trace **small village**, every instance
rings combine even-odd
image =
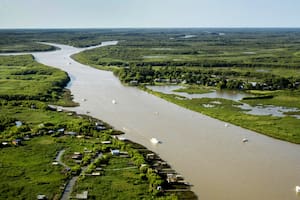
[[[50,136],[54,138],[66,140],[70,139],[83,142],[95,140],[94,145],[99,146],[96,148],[81,147],[81,151],[72,151],[67,147],[57,152],[51,164],[54,168],[61,167],[61,173],[68,177],[67,182],[62,184],[59,188],[62,192],[60,200],[75,199],[89,199],[89,191],[85,190],[74,193],[73,189],[76,184],[80,184],[80,180],[86,177],[95,177],[105,176],[107,170],[119,171],[124,170],[138,169],[143,176],[156,177],[150,184],[153,189],[155,195],[172,194],[179,194],[191,197],[190,199],[197,199],[191,190],[191,185],[167,163],[163,160],[158,155],[141,145],[128,140],[120,134],[122,132],[116,131],[117,135],[109,135],[105,133],[106,131],[113,132],[111,128],[106,124],[98,120],[85,116],[78,116],[81,118],[88,118],[94,125],[94,130],[99,133],[99,137],[94,137],[90,134],[76,132],[68,130],[64,127],[60,127],[56,129],[48,129],[43,123],[38,126],[44,129],[34,134],[27,134],[23,137],[19,137],[10,141],[1,142],[1,148],[16,146],[16,148],[26,145],[27,142],[36,137]],[[128,164],[121,168],[107,169],[110,158],[119,159],[126,159]],[[37,194],[36,199],[40,200],[44,200],[48,199],[47,195],[43,194]],[[15,121],[15,127],[20,127],[25,124],[20,121]],[[74,116],[74,113],[69,111],[68,116]],[[66,112],[59,109],[54,110],[58,112]]]

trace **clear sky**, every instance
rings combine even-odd
[[[300,0],[0,0],[0,28],[102,28],[135,27],[300,27]]]

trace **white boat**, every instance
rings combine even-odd
[[[86,101],[85,97],[84,99],[83,97],[82,101]]]
[[[151,138],[150,141],[152,144],[157,144],[161,142],[156,138]]]
[[[226,127],[230,127],[229,126],[226,122],[224,126]]]
[[[296,186],[295,189],[296,189],[296,193],[300,193],[300,186]]]
[[[242,142],[244,143],[248,142],[248,139],[247,138],[243,138]]]
[[[114,104],[118,103],[116,101],[116,100],[113,99],[112,102]]]

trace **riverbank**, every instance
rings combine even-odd
[[[235,200],[250,200],[262,198],[276,200],[289,199],[298,200],[299,196],[295,194],[295,185],[299,185],[300,174],[299,169],[299,145],[284,142],[229,124],[226,129],[223,122],[183,108],[137,89],[124,86],[109,72],[100,71],[78,63],[68,57],[73,54],[84,50],[64,45],[52,44],[62,50],[44,53],[34,53],[35,60],[67,71],[71,79],[70,89],[76,102],[80,103],[79,107],[73,108],[80,113],[88,113],[96,118],[103,119],[119,129],[125,131],[127,137],[142,144],[153,151],[157,152],[163,159],[167,161],[190,182],[194,185],[193,189],[202,199]],[[271,78],[273,73],[276,77],[281,76],[287,77],[299,75],[299,69],[290,67],[299,67],[299,57],[297,51],[298,31],[282,30],[278,31],[266,31],[253,29],[247,30],[226,30],[226,36],[219,37],[211,30],[196,29],[170,30],[163,29],[147,30],[123,30],[101,30],[94,34],[94,30],[60,30],[56,32],[46,33],[41,30],[35,30],[41,34],[26,35],[35,40],[62,43],[72,45],[85,46],[89,44],[98,44],[102,41],[119,40],[124,48],[119,51],[119,46],[115,48],[95,50],[88,60],[90,64],[116,65],[125,67],[130,64],[139,66],[160,65],[174,69],[170,75],[165,74],[167,79],[177,79],[175,66],[186,66],[193,65],[198,69],[209,74],[196,78],[187,74],[188,81],[198,81],[207,78],[219,78],[214,74],[221,75],[241,74],[243,81],[256,82],[255,76],[261,73],[260,78]],[[13,34],[9,33],[1,36],[9,42],[13,41],[10,35],[19,40],[23,34]],[[162,141],[161,145],[153,146],[149,141],[152,136]],[[224,73],[224,66],[228,66],[232,69],[232,73]],[[190,34],[199,36],[192,38],[181,38]],[[285,47],[278,43],[277,40],[284,41]],[[249,143],[242,143],[243,138],[247,138]],[[85,38],[80,37],[84,31]],[[217,70],[210,72],[211,67]],[[116,104],[112,104],[112,100],[116,100]],[[274,34],[279,37],[269,37]],[[283,65],[289,68],[279,68]],[[61,117],[58,122],[65,120]],[[142,76],[136,77],[143,80]],[[34,118],[39,119],[39,115]]]
[[[300,128],[299,123],[299,119],[292,115],[297,115],[298,112],[287,112],[281,116],[247,114],[242,108],[237,108],[238,105],[242,106],[242,102],[246,103],[253,106],[281,106],[287,108],[300,109],[299,101],[300,101],[299,89],[290,90],[290,89],[270,91],[249,90],[245,90],[245,92],[250,91],[252,95],[256,95],[261,98],[251,99],[245,99],[239,103],[222,99],[207,98],[195,99],[179,99],[182,97],[171,95],[167,95],[155,92],[145,88],[143,85],[148,84],[161,84],[162,81],[176,81],[172,84],[177,84],[180,76],[178,74],[183,73],[182,77],[188,76],[185,72],[183,74],[185,68],[189,73],[194,73],[196,69],[191,67],[166,69],[163,67],[147,67],[143,66],[137,67],[117,67],[112,65],[106,66],[96,65],[98,64],[89,58],[97,52],[111,51],[111,48],[106,48],[106,50],[97,49],[80,53],[71,56],[76,60],[101,70],[108,70],[113,71],[116,76],[122,81],[120,82],[130,85],[140,85],[140,89],[155,95],[178,105],[189,109],[232,124],[278,139],[298,144],[300,143],[300,134],[297,130]],[[188,89],[180,89],[176,92],[199,93],[209,92],[212,87],[205,87],[200,85],[188,85]],[[238,69],[233,69],[219,69],[224,73],[231,74],[230,77],[232,84],[236,83],[240,84],[240,82],[235,80],[235,76],[240,79],[241,73],[248,74]],[[175,78],[173,79],[154,79],[158,74],[177,74]],[[220,79],[214,74],[217,74],[217,69],[201,69],[203,74],[211,73],[214,78],[212,79]],[[246,71],[250,70],[249,73],[253,73],[253,79],[262,79],[265,75],[246,68]],[[223,105],[213,105],[213,108],[209,108],[202,105],[210,105],[210,103],[215,101],[222,101]],[[270,76],[280,76],[279,72],[284,69],[277,68]],[[139,79],[135,76],[141,76],[143,81],[141,84]],[[262,97],[265,92],[269,94],[266,99],[266,94],[263,99]],[[221,79],[216,83],[222,83]],[[122,45],[120,49],[125,48]],[[284,77],[286,77],[286,73],[284,73]],[[236,75],[231,75],[238,72]]]
[[[156,157],[155,161],[163,162],[176,176],[176,172],[164,161],[160,159],[157,155],[143,147],[128,140],[120,140],[115,136],[123,134],[102,121],[85,115],[78,115],[73,112],[65,111],[61,108],[50,104],[70,105],[78,105],[72,101],[70,93],[63,92],[63,87],[68,83],[63,80],[70,80],[66,73],[60,70],[39,64],[33,60],[32,56],[10,56],[0,57],[1,71],[0,76],[2,83],[6,77],[8,84],[1,86],[0,141],[0,175],[0,198],[7,199],[15,198],[20,199],[34,199],[41,196],[51,199],[58,199],[70,196],[74,186],[82,189],[85,181],[89,174],[93,174],[89,179],[97,182],[90,182],[84,190],[90,192],[89,197],[94,198],[105,197],[106,193],[97,191],[98,181],[94,171],[104,162],[108,168],[115,168],[119,166],[112,161],[121,157],[125,163],[131,163],[135,170],[126,170],[125,178],[118,173],[107,175],[101,172],[100,177],[104,179],[108,177],[117,182],[122,182],[131,179],[122,190],[119,186],[113,190],[109,184],[101,184],[101,190],[110,191],[111,198],[105,199],[135,199],[139,198],[152,199],[197,199],[196,195],[191,191],[189,185],[175,182],[169,183],[164,175],[159,174],[154,162],[146,156],[151,153]],[[120,155],[111,156],[113,150],[121,151]],[[184,191],[176,191],[176,186],[180,186]],[[37,81],[41,79],[41,75],[43,80],[37,87]],[[79,176],[79,181],[75,181],[74,177]],[[13,89],[17,93],[10,93]],[[24,88],[18,88],[22,84]],[[77,195],[75,190],[73,196]],[[122,157],[123,153],[127,157]]]
[[[120,184],[125,180],[132,179],[130,182],[126,183],[126,188],[120,189],[120,187],[113,188],[104,182],[99,186],[105,191],[110,191],[110,197],[105,199],[121,199],[136,198],[173,199],[198,199],[188,186],[178,182],[167,183],[167,177],[160,174],[155,164],[160,163],[165,163],[165,167],[159,169],[169,168],[175,176],[176,172],[170,168],[168,164],[162,160],[155,154],[144,147],[127,140],[120,140],[114,135],[122,133],[112,129],[106,124],[96,119],[87,116],[77,115],[71,112],[53,111],[48,111],[23,107],[23,109],[18,109],[17,114],[13,114],[11,107],[1,106],[2,114],[6,114],[7,118],[18,120],[23,124],[17,128],[19,133],[13,135],[13,140],[7,136],[1,138],[1,190],[0,197],[11,199],[12,195],[18,198],[34,198],[38,195],[45,195],[50,199],[59,199],[65,188],[67,181],[80,173],[79,181],[75,182],[69,189],[74,197],[81,190],[90,191],[89,197],[103,197],[107,193],[99,192],[98,187],[98,179],[105,179],[109,177]],[[126,170],[126,177],[120,175],[120,173],[109,174],[103,173],[109,168],[116,168],[120,166],[112,161],[118,159],[123,159],[122,163],[133,163],[129,166],[135,166],[133,170]],[[4,127],[4,132],[9,132],[17,126],[10,123]],[[169,190],[177,185],[186,190],[178,192]],[[98,175],[88,176],[88,174],[96,173],[98,167],[102,167],[100,178]],[[123,152],[111,157],[111,150],[118,150]],[[61,150],[59,149],[65,149],[58,158],[54,156]],[[99,158],[96,158],[100,152],[105,154]],[[65,123],[56,121],[61,117]],[[28,188],[28,179],[32,180]],[[16,140],[21,141],[16,144],[13,142]],[[88,188],[84,186],[88,180]],[[29,118],[27,113],[32,113]],[[105,162],[101,157],[106,157]],[[39,118],[33,117],[33,115],[39,116]],[[77,188],[73,191],[73,185]],[[10,192],[5,192],[9,188]],[[149,178],[153,176],[154,180]],[[160,186],[159,190],[156,189]]]
[[[240,103],[230,100],[223,99],[217,98],[210,98],[192,99],[180,98],[179,96],[170,94],[166,94],[148,89],[145,87],[138,87],[141,89],[149,93],[171,102],[188,109],[219,119],[223,121],[249,129],[268,136],[294,143],[300,144],[300,135],[298,131],[300,127],[299,119],[291,116],[283,117],[264,116],[256,115],[250,115],[245,113],[241,108],[237,107]],[[256,105],[262,102],[264,100],[243,100],[243,102],[252,103],[252,105]],[[203,106],[205,105],[214,105],[212,106]],[[217,103],[211,103],[213,102],[219,102]]]
[[[200,195],[207,199],[224,199],[223,192],[233,191],[229,193],[230,199],[259,199],[263,194],[273,199],[279,199],[285,198],[283,194],[295,187],[289,184],[293,183],[289,177],[287,180],[287,169],[283,175],[281,172],[283,168],[290,169],[291,160],[298,162],[290,156],[296,156],[299,147],[254,133],[230,124],[226,129],[223,122],[185,110],[140,91],[133,87],[127,87],[121,84],[117,78],[113,77],[111,72],[98,71],[86,68],[92,72],[98,80],[102,80],[105,85],[102,91],[99,87],[97,88],[99,95],[95,94],[98,99],[102,99],[100,94],[107,96],[107,105],[113,112],[109,113],[102,109],[101,112],[106,114],[107,120],[111,122],[121,129],[126,130],[127,135],[140,143],[144,144],[153,149],[169,161],[195,185],[193,189]],[[159,148],[154,148],[148,145],[150,139],[146,139],[154,136],[168,142],[162,144]],[[274,193],[274,182],[269,182],[270,177],[278,177],[286,183],[281,182]],[[81,105],[80,112],[98,108],[95,106],[89,106]],[[250,142],[245,145],[241,142],[243,138],[248,138]],[[96,78],[92,80],[91,74],[89,87],[93,87],[94,81],[96,82]],[[78,93],[79,99],[89,94]],[[222,187],[215,188],[215,182],[221,183]],[[181,154],[177,149],[185,149],[185,155]],[[110,99],[116,99],[118,103],[113,105]],[[111,92],[106,92],[104,89],[107,86]],[[119,110],[118,115],[114,115],[114,110]],[[292,195],[286,194],[290,198],[297,198]],[[185,167],[183,163],[189,163],[189,167]],[[258,183],[257,180],[266,180],[263,182]],[[96,116],[99,112],[91,113]],[[273,165],[272,171],[268,166]],[[140,120],[142,117],[147,123]],[[214,166],[223,166],[221,169]],[[258,162],[260,168],[256,168]],[[126,107],[134,109],[127,110]],[[266,185],[272,186],[269,189]],[[144,102],[141,106],[139,102]],[[132,121],[139,122],[133,124]],[[286,161],[286,156],[290,157]],[[250,187],[252,192],[248,192]],[[207,157],[208,151],[210,156]],[[289,167],[285,164],[289,163]],[[284,191],[280,189],[285,188]]]
[[[102,119],[120,130],[124,130],[127,138],[142,144],[153,151],[159,154],[162,158],[175,167],[177,171],[184,175],[187,181],[193,184],[192,190],[205,199],[259,199],[263,196],[273,200],[290,199],[298,199],[294,192],[294,187],[298,184],[299,146],[292,144],[275,140],[245,129],[231,125],[224,129],[224,122],[199,114],[163,100],[133,87],[126,87],[110,72],[98,70],[78,63],[68,57],[83,50],[63,45],[51,44],[60,47],[60,51],[48,53],[34,53],[35,59],[39,62],[62,69],[67,72],[71,78],[69,88],[74,96],[74,100],[81,103],[79,107],[69,108],[79,113],[87,113],[96,118]],[[152,137],[158,138],[163,144],[154,147],[149,141]],[[245,144],[241,142],[244,137],[249,138],[249,142]],[[274,183],[274,178],[281,181]],[[117,104],[111,103],[114,98]]]
[[[209,116],[247,129],[278,139],[298,144],[300,144],[300,134],[297,130],[300,128],[298,119],[292,116],[281,117],[277,117],[265,115],[251,115],[244,113],[244,110],[236,107],[239,103],[222,99],[206,98],[190,100],[186,99],[181,99],[177,96],[160,93],[147,89],[141,85],[140,89],[154,95],[186,108]],[[287,108],[291,107],[300,109],[299,102],[300,97],[297,91],[274,91],[268,94],[274,94],[270,98],[252,99],[245,99],[241,102],[244,102],[254,106],[261,105],[268,105],[283,106]],[[202,94],[211,91],[212,86],[210,89],[198,86],[189,86],[188,89],[180,89],[175,92],[184,92],[197,94]],[[101,70],[108,70],[113,71],[117,69],[110,66],[103,67],[91,64],[91,66]],[[215,101],[221,101],[223,105],[214,105],[214,108],[203,107],[202,105],[207,105]],[[78,61],[83,61],[78,54],[72,57]],[[287,115],[298,114],[294,112],[288,112]],[[253,90],[251,94],[258,94]],[[260,97],[263,93],[259,93]]]

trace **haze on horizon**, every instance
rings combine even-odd
[[[0,28],[100,28],[132,28],[155,27],[300,27],[300,0],[294,0],[211,0],[84,0],[17,0],[0,0]]]

